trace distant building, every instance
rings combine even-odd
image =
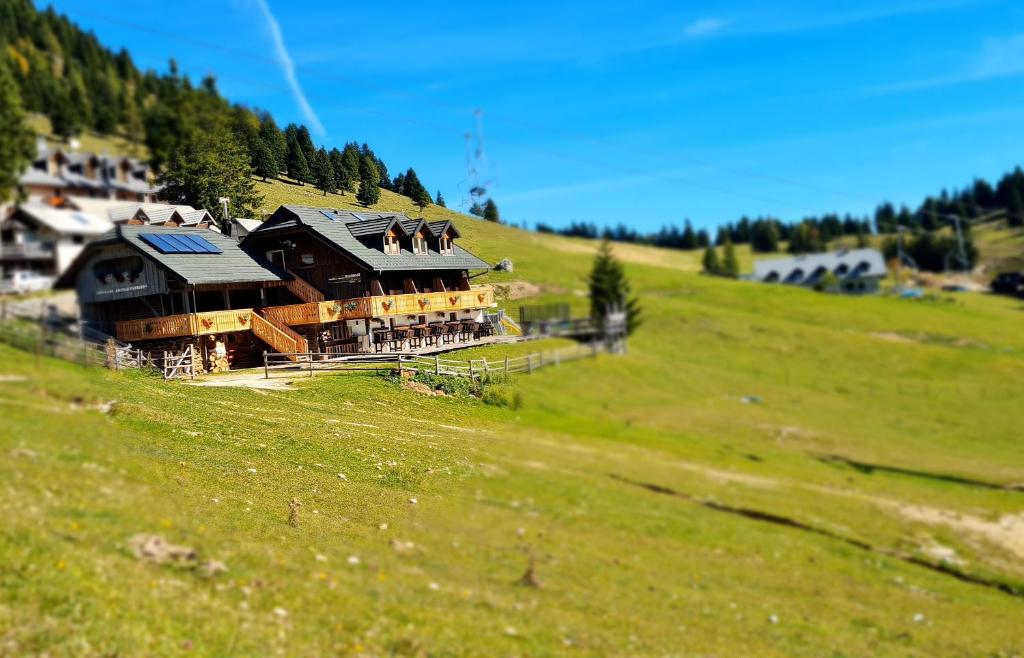
[[[5,278],[15,270],[29,271],[50,276],[61,274],[86,244],[116,225],[136,225],[193,228],[215,227],[216,223],[208,211],[190,206],[132,202],[84,197],[66,196],[59,199],[52,198],[47,202],[32,200],[7,209],[0,219],[0,278]]]
[[[779,283],[813,288],[829,273],[833,274],[837,282],[837,292],[848,294],[869,294],[877,291],[881,280],[886,276],[887,271],[882,254],[876,250],[865,248],[852,250],[841,250],[834,252],[801,255],[793,257],[755,261],[754,274],[749,279],[765,283]]]
[[[37,142],[37,154],[29,167],[19,178],[17,187],[19,193],[28,199],[59,205],[65,197],[73,196],[149,203],[155,201],[160,188],[155,181],[155,175],[146,163],[134,158],[52,148],[41,137]]]
[[[87,243],[111,229],[114,225],[108,218],[81,211],[57,209],[35,200],[14,207],[8,216],[0,220],[0,272],[4,277],[16,270],[31,271],[43,275],[54,276],[60,274],[82,250]]]

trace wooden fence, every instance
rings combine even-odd
[[[381,371],[405,371],[420,372],[477,379],[483,377],[510,374],[527,374],[544,367],[552,366],[586,357],[594,357],[601,352],[608,351],[607,345],[599,340],[588,344],[581,344],[553,350],[540,351],[520,356],[497,359],[486,358],[463,360],[443,358],[438,355],[430,356],[398,353],[339,356],[327,353],[297,353],[285,354],[264,352],[265,378],[270,378],[273,372],[284,371],[307,374],[311,377],[316,372]]]

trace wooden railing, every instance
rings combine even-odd
[[[422,315],[490,307],[494,302],[493,289],[489,286],[473,286],[471,290],[428,293],[377,296],[270,307],[260,310],[263,317],[287,327],[373,317],[408,315]],[[125,342],[187,336],[195,336],[249,330],[252,316],[258,315],[251,309],[232,310],[187,314],[118,322],[116,326],[117,339]]]
[[[289,270],[287,271],[293,278],[286,283],[286,288],[295,295],[304,301],[313,303],[325,301],[325,296],[320,291],[303,279],[293,271]]]
[[[285,326],[254,313],[251,318],[251,327],[255,336],[276,350],[277,352],[291,354],[306,352],[308,348],[307,341],[292,330]]]

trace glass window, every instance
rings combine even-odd
[[[413,242],[413,250],[414,254],[426,254],[428,250],[427,249],[427,243],[426,238],[419,234],[414,237]]]
[[[400,252],[400,248],[398,238],[394,235],[390,234],[385,237],[385,253],[392,255],[398,255]]]

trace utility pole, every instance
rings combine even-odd
[[[229,198],[225,197],[220,197],[218,200],[222,208],[222,220],[221,233],[227,236],[231,236],[231,225],[229,211]]]
[[[957,245],[955,257],[959,261],[962,273],[966,274],[969,269],[969,260],[967,254],[961,223],[960,215],[946,214],[944,218],[953,222],[957,239]],[[947,270],[949,269],[948,264],[949,254],[947,257]]]

